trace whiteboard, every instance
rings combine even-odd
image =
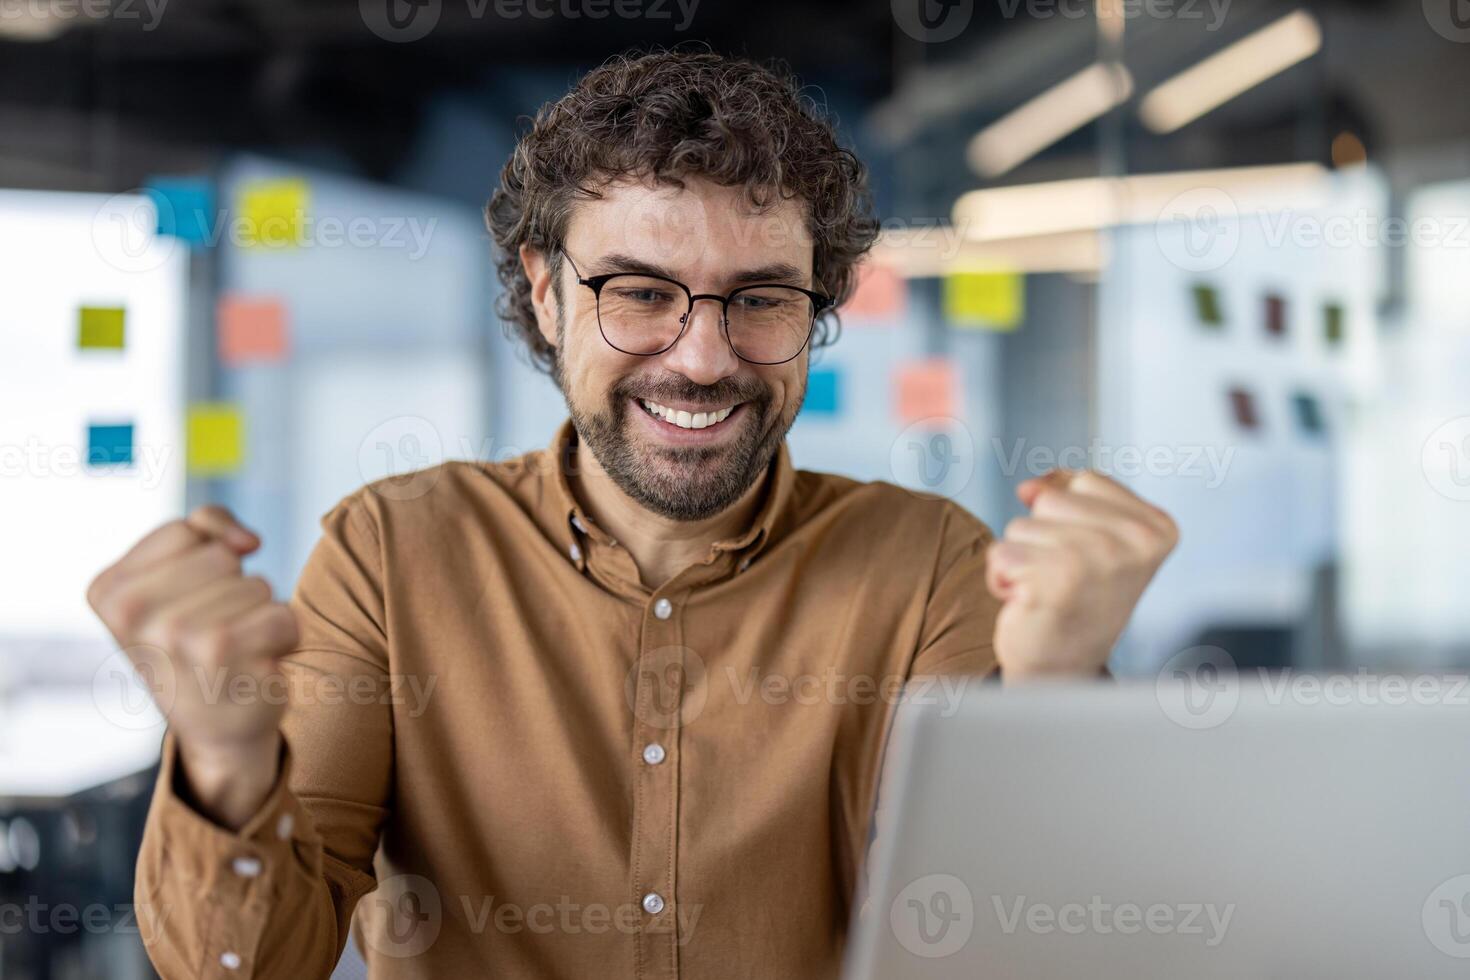
[[[64,646],[107,637],[85,600],[87,582],[149,529],[180,514],[184,499],[184,350],[188,257],[184,244],[155,234],[156,212],[146,196],[0,191],[0,430],[0,660],[54,641]],[[79,347],[79,309],[82,305],[125,309],[123,346],[114,350]],[[132,424],[133,462],[95,467],[88,464],[89,425]]]

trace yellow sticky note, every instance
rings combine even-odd
[[[310,195],[309,186],[305,180],[294,178],[253,182],[242,185],[238,196],[241,242],[245,247],[279,248],[296,246],[301,244]]]
[[[125,326],[126,314],[124,308],[84,307],[79,309],[78,347],[85,349],[122,349],[125,345]]]
[[[190,407],[187,420],[187,443],[188,473],[198,476],[220,476],[238,472],[244,461],[244,426],[243,417],[238,407],[228,403],[199,403]]]
[[[943,283],[943,306],[945,317],[951,325],[962,328],[1007,331],[1015,330],[1024,316],[1024,278],[1021,274],[1009,272],[964,272],[947,275]]]

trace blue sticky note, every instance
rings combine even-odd
[[[815,415],[835,415],[840,411],[841,395],[840,374],[835,368],[811,369],[809,374],[808,385],[803,406],[805,413]]]
[[[134,428],[132,424],[90,424],[88,428],[88,446],[87,461],[89,466],[126,465],[132,464],[134,456]]]
[[[207,179],[180,177],[161,177],[149,181],[145,189],[154,202],[158,213],[158,234],[173,236],[193,246],[203,245],[209,243],[214,222],[214,193],[212,184]]]

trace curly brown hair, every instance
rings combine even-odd
[[[498,306],[508,335],[522,338],[536,367],[551,372],[556,353],[537,329],[529,283],[519,257],[520,246],[529,245],[551,258],[553,273],[560,270],[561,247],[575,201],[599,196],[597,189],[608,181],[631,178],[681,186],[683,177],[700,177],[725,186],[742,186],[754,208],[765,210],[787,197],[801,201],[814,243],[814,279],[838,303],[820,316],[812,343],[817,348],[835,341],[840,325],[835,310],[855,289],[855,265],[879,233],[863,163],[838,143],[833,124],[785,67],[769,67],[704,51],[664,50],[618,56],[585,75],[568,94],[540,109],[502,170],[500,183],[486,207],[486,222],[495,242],[498,276],[504,288]]]

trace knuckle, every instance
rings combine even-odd
[[[218,541],[213,541],[202,546],[207,559],[206,563],[209,568],[229,572],[238,572],[241,566],[239,556],[233,551]]]
[[[243,583],[249,596],[265,601],[269,600],[272,594],[271,584],[261,575],[251,575],[243,578]]]
[[[104,601],[103,619],[116,631],[126,635],[134,634],[141,629],[148,615],[148,605],[145,597],[131,589],[123,589],[114,593]]]
[[[191,653],[196,661],[207,667],[221,667],[228,661],[233,644],[232,633],[227,625],[216,624],[199,630],[189,637],[189,645]]]

